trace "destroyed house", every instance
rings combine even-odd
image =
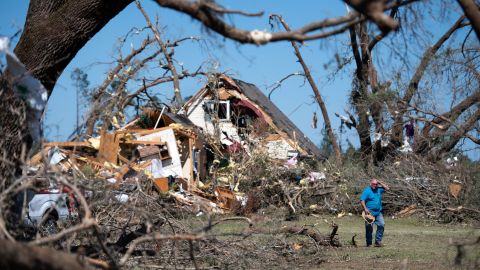
[[[214,79],[210,79],[206,86],[189,99],[183,107],[183,111],[190,121],[210,135],[215,137],[232,152],[244,146],[245,140],[256,142],[255,146],[264,146],[270,157],[278,159],[287,159],[294,155],[307,156],[320,160],[325,159],[320,151],[310,139],[304,135],[294,123],[284,114],[254,85],[224,75],[220,75]]]
[[[178,178],[183,178],[187,180],[187,185],[192,185],[198,177],[205,177],[206,171],[204,159],[200,160],[200,149],[203,148],[203,140],[198,132],[196,132],[196,126],[187,118],[182,115],[169,112],[165,110],[158,110],[150,108],[144,108],[143,114],[122,128],[126,132],[131,130],[136,134],[135,129],[139,128],[144,129],[141,133],[148,134],[145,136],[137,136],[137,140],[148,142],[158,140],[163,144],[150,145],[140,142],[136,149],[141,161],[150,160],[159,166],[149,166],[154,177],[157,178],[172,176]]]
[[[145,107],[143,113],[138,117],[124,126],[111,132],[101,129],[99,136],[84,141],[52,142],[44,143],[43,149],[31,158],[29,162],[29,166],[40,166],[44,163],[53,165],[61,171],[70,173],[74,171],[79,175],[83,175],[81,168],[88,166],[90,172],[94,172],[94,177],[109,178],[111,183],[120,183],[130,176],[132,171],[143,172],[156,183],[161,183],[160,191],[168,191],[168,178],[178,179],[185,182],[181,184],[185,189],[194,184],[198,177],[205,177],[206,171],[205,165],[199,161],[199,149],[203,147],[202,138],[195,132],[196,127],[184,116]]]

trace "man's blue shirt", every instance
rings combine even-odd
[[[366,206],[369,211],[370,211],[372,215],[377,216],[382,210],[382,196],[381,194],[386,190],[382,187],[377,187],[376,190],[372,190],[371,186],[367,186],[363,191],[360,198],[361,201],[365,201]]]

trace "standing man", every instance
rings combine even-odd
[[[369,186],[364,189],[362,193],[360,198],[362,206],[366,214],[372,214],[375,218],[374,224],[376,224],[377,228],[375,236],[375,247],[382,247],[382,239],[385,225],[384,220],[382,213],[382,194],[385,190],[389,190],[389,187],[383,182],[376,179],[372,179]],[[367,247],[371,246],[372,242],[373,224],[369,224],[368,222],[365,222],[366,230],[366,241]]]

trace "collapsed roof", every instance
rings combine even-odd
[[[302,153],[313,156],[319,160],[325,159],[321,152],[311,140],[270,100],[263,94],[259,88],[252,84],[236,79],[231,78],[222,74],[217,79],[222,82],[223,87],[230,90],[235,90],[241,94],[241,100],[247,100],[254,104],[256,111],[260,111],[267,120],[268,124],[273,128],[285,139],[293,143]],[[209,93],[210,86],[208,84],[195,94],[184,106],[184,109],[187,113],[193,105],[200,99],[206,97]]]

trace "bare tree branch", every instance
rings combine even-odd
[[[343,0],[348,4],[371,20],[376,23],[382,32],[387,33],[391,31],[391,30],[395,30],[399,27],[399,23],[389,16],[384,14],[384,10],[386,9],[386,0]]]
[[[327,109],[319,90],[311,74],[310,70],[304,60],[302,56],[299,48],[295,41],[291,41],[291,44],[294,49],[297,58],[311,87],[313,91],[318,104],[321,110],[322,114],[325,124],[325,128],[328,135],[329,140],[335,153],[336,162],[340,165],[342,161],[341,156],[341,152],[338,144],[337,139],[333,131]],[[286,30],[289,31],[291,30],[285,20],[279,15],[274,14],[270,15],[270,19],[278,19]]]
[[[372,51],[376,44],[381,41],[381,40],[387,36],[388,32],[384,31],[382,31],[382,32],[374,37],[370,42],[368,46],[368,50],[371,51]],[[394,7],[396,8],[392,8],[390,12],[389,17],[394,18],[398,11],[398,7]]]
[[[451,36],[455,31],[466,25],[462,23],[466,16],[461,16],[439,39],[435,44],[427,49],[424,54],[409,84],[402,100],[397,103],[398,110],[397,108],[398,113],[395,115],[395,119],[393,127],[393,140],[397,141],[401,141],[403,126],[402,122],[402,118],[405,113],[407,109],[407,104],[409,104],[414,94],[418,91],[419,83],[423,76],[430,62],[432,61],[433,57],[438,51],[441,47]]]
[[[219,34],[242,43],[264,44],[270,42],[289,40],[303,41],[323,38],[344,32],[350,26],[357,23],[362,20],[357,12],[352,12],[343,17],[331,18],[316,22],[311,23],[298,29],[286,32],[280,32],[272,33],[255,30],[251,31],[240,29],[228,24],[224,21],[216,14],[215,10],[223,9],[210,2],[207,6],[201,3],[204,1],[170,0],[155,0],[161,6],[179,11],[188,15]],[[419,0],[396,1],[394,3],[387,5],[381,0],[377,0],[372,3],[362,3],[372,1],[344,0],[358,10],[365,13],[368,18],[379,24],[379,27],[387,32],[398,27],[398,23],[388,16],[383,14],[384,10],[408,4]],[[331,27],[334,27],[344,25],[336,29],[327,32],[316,34],[311,33],[316,31]]]
[[[245,16],[250,17],[258,17],[263,15],[265,13],[262,11],[254,13],[249,13],[241,10],[227,9],[221,7],[211,2],[205,1],[200,1],[200,5],[206,7],[211,10],[218,13],[225,14],[236,14]]]
[[[160,34],[158,30],[152,23],[148,15],[143,8],[138,0],[135,3],[137,7],[141,12],[145,18],[150,28],[154,34],[155,38],[158,43],[164,54],[165,60],[166,58],[168,68],[172,74],[173,80],[174,91],[175,99],[177,105],[177,109],[181,108],[183,104],[183,101],[180,90],[180,84],[178,74],[175,66],[173,62],[172,57],[173,51],[168,53],[167,47],[160,37]]]
[[[440,156],[440,155],[449,151],[453,149],[460,139],[464,137],[471,129],[475,124],[477,124],[480,119],[480,109],[477,109],[475,113],[467,119],[459,129],[451,135],[449,139],[440,145],[438,150],[436,152],[436,156]],[[473,140],[472,141],[478,144],[480,144],[480,139],[477,138]]]
[[[105,95],[106,91],[108,87],[118,75],[134,58],[136,56],[140,54],[154,41],[148,38],[143,41],[141,46],[137,49],[133,49],[127,56],[122,59],[118,59],[118,64],[109,72],[106,78],[102,83],[97,89],[93,95],[93,102],[90,107],[91,107],[87,119],[85,123],[85,134],[90,137],[94,132],[95,123],[97,120],[100,113],[103,101],[102,96]]]
[[[173,81],[173,77],[163,77],[154,80],[144,85],[130,94],[127,95],[119,104],[119,109],[123,109],[130,103],[132,99],[136,97],[141,93],[154,86],[164,83]],[[189,77],[193,77],[201,75],[206,76],[207,76],[207,73],[202,71],[197,70],[196,72],[190,73],[186,71],[182,72],[178,77],[179,80]]]
[[[472,25],[473,30],[474,29],[478,39],[480,40],[480,9],[478,5],[476,4],[474,0],[457,0],[457,1],[463,10],[465,14],[465,15],[470,21]]]
[[[466,98],[461,102],[454,107],[449,111],[441,115],[436,116],[430,123],[426,123],[421,133],[425,136],[431,131],[432,127],[442,125],[444,130],[449,128],[451,122],[456,120],[461,114],[472,106],[480,102],[480,90],[477,90],[471,95]],[[447,125],[444,124],[447,123]]]
[[[270,86],[271,88],[272,89],[269,92],[268,97],[271,101],[271,96],[275,90],[281,87],[282,83],[288,79],[294,76],[300,76],[305,77],[305,74],[303,74],[299,72],[297,72],[289,74],[278,81],[277,82],[276,81],[274,85]]]

